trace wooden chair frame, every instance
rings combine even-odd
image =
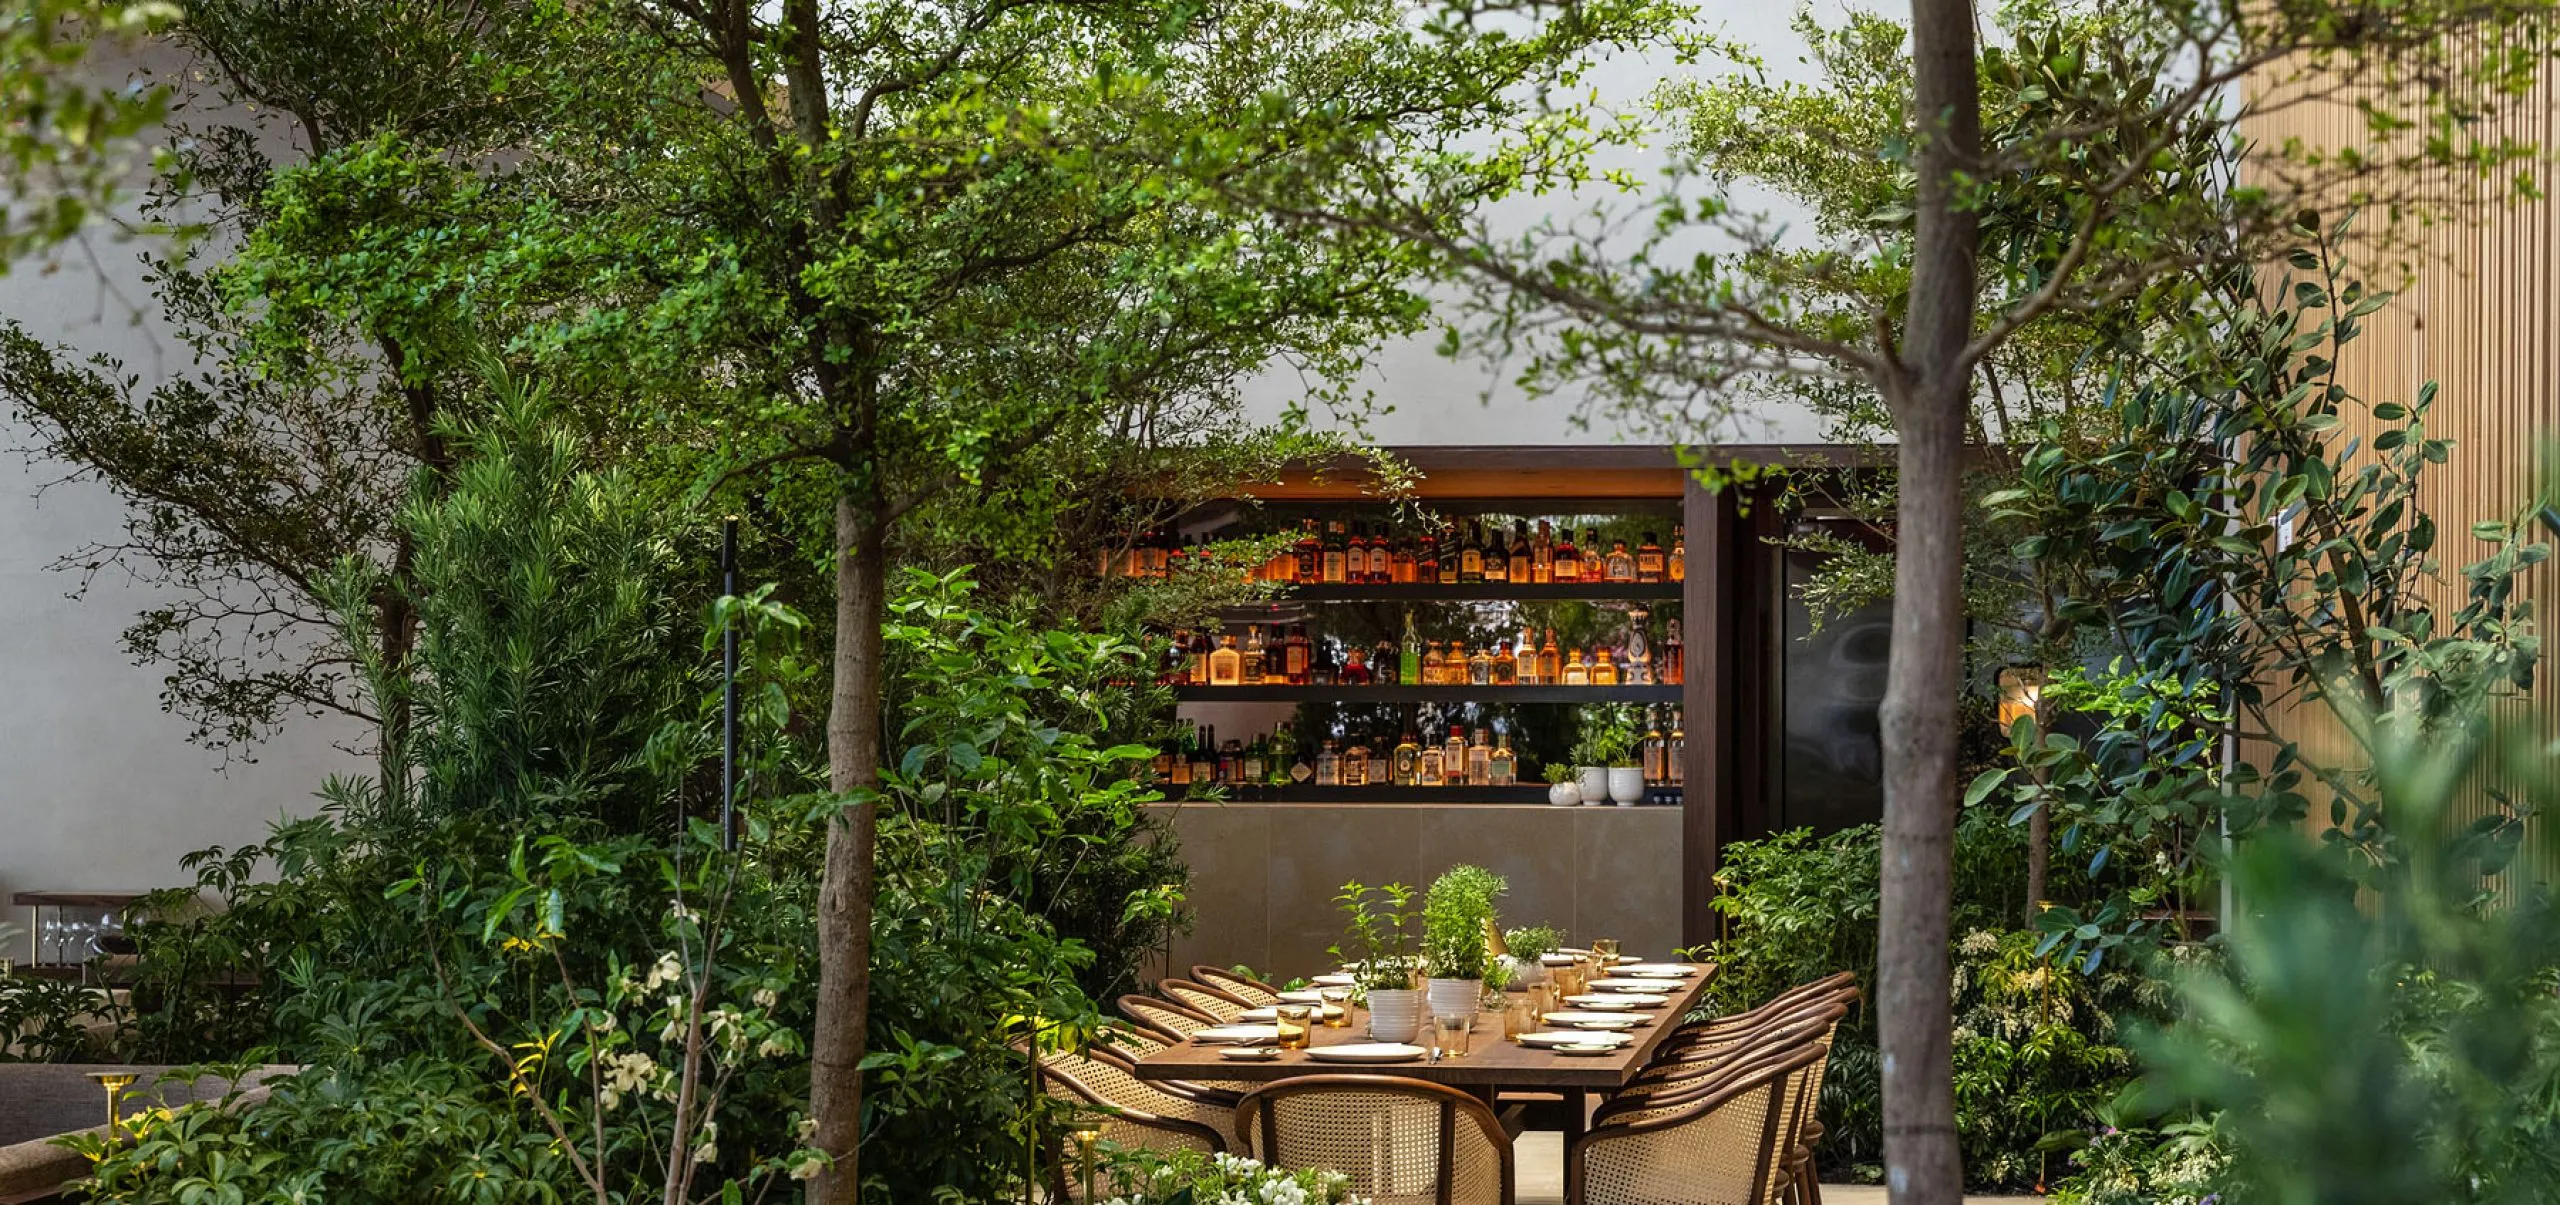
[[[1512,1139],[1490,1107],[1482,1099],[1448,1086],[1400,1077],[1362,1074],[1326,1074],[1291,1078],[1266,1084],[1245,1095],[1236,1107],[1236,1134],[1245,1146],[1270,1163],[1277,1143],[1276,1122],[1267,1104],[1293,1096],[1326,1093],[1355,1093],[1405,1097],[1438,1104],[1440,1133],[1437,1202],[1450,1205],[1455,1176],[1455,1130],[1460,1115],[1479,1127],[1498,1152],[1501,1205],[1514,1205],[1516,1198],[1516,1167]],[[1259,1145],[1253,1140],[1257,1125],[1260,1131]]]
[[[1595,1121],[1593,1128],[1569,1145],[1566,1155],[1566,1205],[1587,1205],[1588,1161],[1592,1150],[1614,1140],[1684,1125],[1755,1092],[1766,1092],[1772,1097],[1757,1145],[1752,1180],[1765,1202],[1776,1202],[1786,1194],[1794,1177],[1795,1118],[1781,1108],[1789,1077],[1807,1073],[1828,1052],[1817,1046],[1808,1044],[1731,1068],[1676,1115],[1625,1122]],[[1673,1102],[1655,1101],[1652,1108]]]

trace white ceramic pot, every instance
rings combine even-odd
[[[1609,771],[1606,767],[1594,766],[1583,766],[1577,768],[1578,778],[1577,783],[1583,806],[1606,806],[1609,801]]]
[[[1429,1012],[1434,1016],[1469,1014],[1480,1010],[1483,993],[1482,979],[1445,979],[1436,977],[1428,980],[1426,994]]]
[[[1511,984],[1523,988],[1535,986],[1546,982],[1546,969],[1539,959],[1507,958],[1512,970]]]
[[[1621,807],[1633,806],[1644,798],[1646,785],[1641,767],[1612,767],[1607,770],[1607,788],[1609,796]]]
[[[1423,992],[1411,989],[1373,990],[1367,993],[1369,1015],[1368,1036],[1372,1041],[1410,1043],[1419,1035],[1422,1024]]]
[[[1582,801],[1579,784],[1571,781],[1550,784],[1548,799],[1551,805],[1563,807],[1578,806]]]

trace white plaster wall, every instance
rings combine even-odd
[[[192,881],[177,865],[182,854],[211,845],[234,846],[263,837],[269,821],[316,808],[314,792],[327,774],[362,772],[368,764],[335,746],[356,736],[346,724],[299,722],[266,744],[227,755],[188,744],[189,725],[163,712],[159,699],[162,670],[134,664],[120,648],[119,633],[156,595],[110,570],[79,601],[66,597],[81,579],[48,567],[66,552],[121,536],[123,504],[102,485],[65,479],[68,465],[26,460],[26,432],[0,404],[0,602],[0,906],[19,890],[148,888]],[[100,233],[0,275],[0,311],[43,339],[118,358],[143,389],[190,364],[190,351],[149,315],[138,245]],[[12,909],[0,915],[25,928],[26,914]]]

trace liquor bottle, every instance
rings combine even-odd
[[[1468,782],[1477,785],[1491,785],[1490,758],[1492,750],[1486,728],[1479,727],[1474,730],[1473,737],[1466,750]]]
[[[1515,679],[1520,686],[1545,684],[1539,675],[1539,654],[1534,630],[1525,625],[1516,646]]]
[[[1491,664],[1491,684],[1497,686],[1510,686],[1518,684],[1516,659],[1510,642],[1506,640],[1499,643]]]
[[[1438,787],[1447,785],[1444,763],[1444,752],[1440,745],[1434,744],[1420,747],[1416,756],[1416,772],[1415,785],[1426,787]]]
[[[1604,580],[1613,583],[1636,581],[1636,565],[1634,556],[1630,553],[1622,539],[1613,542],[1605,561]]]
[[[1340,774],[1342,785],[1348,787],[1367,786],[1370,780],[1369,768],[1370,748],[1365,744],[1355,743],[1343,751]]]
[[[1517,756],[1511,745],[1509,733],[1497,735],[1497,743],[1488,756],[1488,774],[1487,785],[1501,787],[1517,785]]]
[[[1532,545],[1532,583],[1537,584],[1549,584],[1553,581],[1555,549],[1550,521],[1541,518],[1538,522],[1537,533]]]
[[[1509,557],[1508,548],[1497,522],[1488,532],[1482,554],[1484,569],[1484,580],[1488,582],[1509,582]]]
[[[1282,653],[1282,677],[1285,682],[1292,685],[1305,685],[1309,683],[1310,647],[1304,624],[1291,625]]]
[[[1440,554],[1438,583],[1443,585],[1458,584],[1462,576],[1463,559],[1459,534],[1453,524],[1444,524],[1439,542]]]
[[[1252,743],[1246,746],[1241,765],[1239,783],[1258,787],[1267,781],[1269,774],[1269,736],[1257,736]]]
[[[1377,584],[1388,584],[1397,580],[1395,570],[1396,555],[1401,549],[1400,543],[1392,538],[1383,524],[1373,530],[1370,559],[1371,581]]]
[[[1458,581],[1462,584],[1476,584],[1485,580],[1483,541],[1480,524],[1471,521],[1468,536],[1461,546]]]
[[[1173,783],[1176,763],[1176,753],[1174,744],[1168,741],[1159,743],[1149,768],[1149,776],[1152,781],[1160,784]],[[1187,761],[1183,764],[1184,776],[1187,780]]]
[[[1645,532],[1635,554],[1635,567],[1636,577],[1639,582],[1658,583],[1666,580],[1665,553],[1656,540],[1655,532]]]
[[[1667,741],[1667,780],[1670,786],[1681,787],[1685,781],[1685,727],[1682,708],[1674,705]]]
[[[1422,676],[1420,682],[1427,685],[1439,685],[1444,682],[1445,662],[1439,641],[1432,641],[1421,659]]]
[[[1391,770],[1392,784],[1398,786],[1417,786],[1422,752],[1414,732],[1409,727],[1393,750]]]
[[[1346,568],[1344,579],[1349,584],[1367,584],[1368,542],[1365,526],[1357,523],[1351,523],[1348,529],[1349,533],[1346,542]]]
[[[1293,580],[1300,583],[1313,583],[1320,580],[1321,544],[1314,518],[1302,520],[1301,532],[1294,546],[1294,563]]]
[[[1661,682],[1667,685],[1682,685],[1685,680],[1685,649],[1682,637],[1680,620],[1674,618],[1667,621],[1658,675]]]
[[[1271,739],[1267,763],[1266,781],[1273,786],[1286,785],[1290,780],[1290,764],[1297,759],[1297,745],[1292,721],[1281,720]]]
[[[1368,665],[1366,649],[1355,646],[1348,650],[1346,662],[1335,673],[1336,683],[1342,685],[1369,685],[1372,681],[1372,673]]]
[[[1261,624],[1249,624],[1247,637],[1242,650],[1239,685],[1258,685],[1264,683],[1269,667],[1268,649],[1264,642]]]
[[[1405,685],[1416,685],[1422,683],[1421,672],[1423,667],[1421,647],[1412,612],[1409,608],[1405,615],[1400,649],[1397,664],[1396,682]]]
[[[1382,636],[1372,646],[1368,662],[1374,684],[1393,685],[1398,683],[1399,654],[1395,643]],[[1376,747],[1382,757],[1385,746],[1381,745]]]
[[[1293,784],[1308,784],[1313,777],[1314,769],[1307,755],[1307,747],[1304,742],[1299,742],[1294,750],[1291,764],[1288,771],[1288,777]]]
[[[1329,738],[1324,741],[1315,763],[1314,774],[1314,784],[1320,786],[1341,786],[1341,756],[1336,739]]]
[[[1437,583],[1440,579],[1440,557],[1437,539],[1428,533],[1419,537],[1419,547],[1413,563],[1413,574],[1410,580],[1420,583]]]
[[[1442,746],[1442,757],[1443,775],[1450,785],[1461,785],[1472,780],[1467,777],[1467,746],[1462,725],[1452,724],[1448,738]]]
[[[1202,725],[1196,730],[1197,741],[1191,753],[1191,784],[1196,787],[1213,785],[1216,780],[1215,736],[1213,726]]]
[[[1667,779],[1667,739],[1662,729],[1658,709],[1648,706],[1644,711],[1647,728],[1642,738],[1642,768],[1645,781],[1648,786],[1662,785]]]
[[[1323,639],[1314,639],[1310,645],[1309,680],[1310,685],[1327,686],[1334,684],[1336,667],[1331,641]]]
[[[1160,760],[1165,766],[1164,781],[1171,785],[1187,786],[1191,783],[1190,727],[1186,724],[1175,735]]]
[[[1557,583],[1577,583],[1583,580],[1580,554],[1568,527],[1561,534],[1552,554],[1551,579]]]
[[[1685,530],[1683,525],[1675,525],[1672,543],[1667,556],[1667,577],[1672,582],[1685,582]]]
[[[1652,657],[1648,641],[1649,613],[1640,607],[1629,611],[1629,629],[1620,664],[1620,682],[1627,685],[1648,685],[1652,683]]]
[[[1221,633],[1217,647],[1208,654],[1209,686],[1236,686],[1242,684],[1242,656],[1232,633]]]
[[[1618,668],[1613,662],[1611,651],[1605,647],[1597,649],[1596,660],[1589,672],[1590,684],[1596,686],[1614,686],[1620,683]]]
[[[1329,584],[1346,584],[1348,579],[1348,553],[1343,520],[1328,521],[1322,547],[1321,582]]]
[[[1469,656],[1467,662],[1467,684],[1481,686],[1491,685],[1494,659],[1490,651],[1479,645]]]
[[[1570,686],[1591,685],[1590,673],[1591,667],[1584,653],[1578,647],[1567,652],[1562,671],[1562,684]]]
[[[1528,525],[1525,519],[1515,520],[1510,552],[1511,570],[1510,580],[1516,584],[1525,584],[1534,581],[1534,549],[1528,533]]]
[[[1538,654],[1540,664],[1538,674],[1540,681],[1545,684],[1552,685],[1563,683],[1563,661],[1555,629],[1551,627],[1546,630],[1545,637]]]
[[[1229,738],[1220,749],[1218,760],[1217,781],[1222,785],[1235,785],[1241,783],[1244,752],[1242,742],[1235,738]]]
[[[1210,681],[1210,659],[1213,647],[1210,636],[1203,631],[1192,634],[1190,646],[1186,650],[1186,669],[1185,680],[1192,685],[1207,685]]]
[[[1389,562],[1388,581],[1399,584],[1409,584],[1416,581],[1417,574],[1416,561],[1410,540],[1396,538],[1391,545]]]

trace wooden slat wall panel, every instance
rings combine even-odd
[[[2461,567],[2488,551],[2468,530],[2476,520],[2509,517],[2532,496],[2542,441],[2560,425],[2560,335],[2552,329],[2560,314],[2552,292],[2560,282],[2560,207],[2551,200],[2517,200],[2511,174],[2499,171],[2493,179],[2452,178],[2428,185],[2443,204],[2414,234],[2406,251],[2378,248],[2362,269],[2369,286],[2399,287],[2395,303],[2370,317],[2362,335],[2340,359],[2341,380],[2365,401],[2411,400],[2426,381],[2437,381],[2441,391],[2430,417],[2431,435],[2453,441],[2451,461],[2427,474],[2418,501],[2438,523],[2441,573],[2432,598],[2448,614],[2465,601]],[[2263,111],[2243,127],[2256,146],[2354,147],[2366,145],[2366,126],[2350,94]],[[2528,94],[2499,102],[2488,125],[2550,151],[2560,139],[2560,91],[2546,83]],[[2290,733],[2319,755],[2342,757],[2347,744],[2324,715],[2296,713]],[[2546,631],[2553,613],[2546,567],[2526,582]],[[2346,416],[2351,432],[2369,441],[2376,426],[2353,412]],[[2466,818],[2489,807],[2484,795],[2464,801]],[[2548,673],[2537,684],[2537,694],[2553,690]]]

